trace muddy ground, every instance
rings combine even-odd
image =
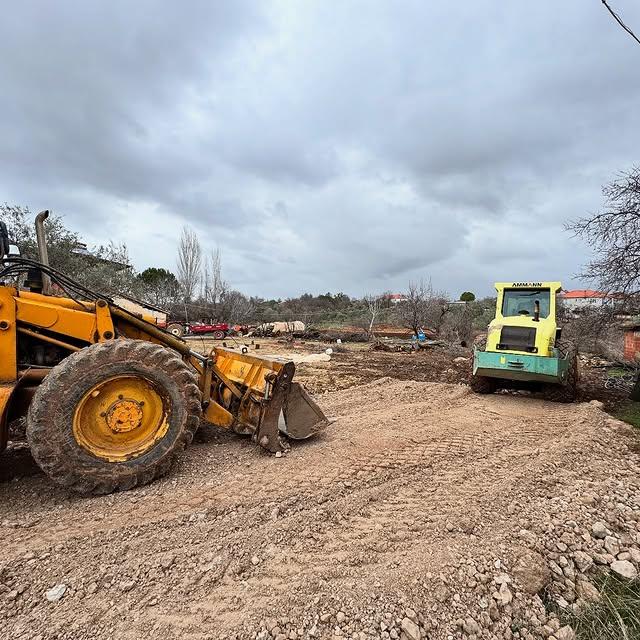
[[[550,598],[570,606],[581,601],[581,582],[560,568],[561,582],[550,563],[574,562],[570,553],[590,552],[604,542],[591,534],[594,522],[602,520],[618,543],[615,557],[633,560],[638,534],[640,456],[636,436],[593,403],[557,405],[521,395],[474,396],[464,384],[470,352],[462,348],[429,350],[410,354],[370,352],[367,345],[345,345],[326,362],[319,358],[328,345],[317,343],[293,344],[263,339],[257,352],[292,356],[298,363],[298,378],[308,385],[327,414],[338,419],[321,437],[294,445],[282,459],[270,456],[245,439],[210,428],[183,455],[167,477],[147,487],[105,497],[81,498],[58,488],[36,470],[22,445],[13,446],[0,460],[9,473],[0,486],[0,617],[3,638],[45,639],[122,638],[359,638],[563,638],[563,623],[549,605]]]
[[[376,380],[385,376],[403,380],[413,380],[425,382],[446,382],[455,383],[466,382],[469,372],[469,361],[463,362],[460,358],[470,359],[472,350],[452,344],[445,348],[436,346],[411,352],[396,353],[373,350],[370,343],[333,344],[311,340],[292,340],[269,338],[265,339],[226,340],[225,344],[236,349],[246,346],[251,353],[275,355],[291,358],[296,362],[296,379],[302,381],[312,393],[317,394],[344,389]],[[212,341],[193,340],[193,344],[202,351],[220,343]],[[332,350],[329,362],[318,358],[324,355],[326,349]],[[387,344],[395,344],[392,339]]]
[[[441,344],[401,353],[380,351],[368,343],[348,343],[339,345],[311,340],[275,338],[251,339],[238,339],[232,338],[224,342],[225,346],[240,350],[245,346],[251,353],[276,355],[294,359],[297,367],[296,378],[301,381],[315,394],[344,389],[376,380],[385,375],[396,379],[428,382],[465,383],[469,380],[472,349],[454,344]],[[606,409],[613,410],[628,398],[628,390],[616,387],[606,388],[607,370],[600,358],[582,353],[579,357],[579,372],[578,401],[598,400],[603,402]],[[212,348],[221,342],[192,338],[193,346],[203,353]],[[333,351],[329,361],[318,359],[328,347]],[[401,341],[381,339],[381,344],[396,345]]]

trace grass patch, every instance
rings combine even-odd
[[[637,428],[640,428],[640,402],[635,402],[629,401],[617,407],[612,413],[614,417],[627,423]]]
[[[640,580],[629,581],[612,574],[602,575],[594,581],[601,594],[600,602],[591,604],[584,608],[578,613],[560,611],[561,624],[570,624],[576,633],[577,640],[640,640]]]

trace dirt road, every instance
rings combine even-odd
[[[557,619],[546,614],[537,591],[572,599],[565,582],[553,582],[547,565],[559,550],[547,551],[549,537],[565,531],[586,548],[593,519],[602,518],[619,533],[621,545],[634,543],[637,530],[639,457],[632,436],[592,404],[554,405],[529,398],[471,395],[466,386],[381,379],[365,385],[322,395],[319,399],[328,414],[339,418],[323,437],[296,445],[282,458],[267,456],[247,440],[214,431],[186,452],[169,477],[143,489],[99,498],[77,498],[57,488],[40,474],[0,484],[0,618],[6,638],[262,638],[351,637],[356,638],[545,637],[560,626]],[[510,635],[514,620],[533,635]],[[46,592],[57,585],[62,598],[49,602]],[[510,599],[501,596],[508,574]]]

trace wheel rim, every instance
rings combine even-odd
[[[170,332],[175,336],[179,337],[181,335],[181,331],[179,329],[175,328],[172,328]]]
[[[136,458],[151,449],[167,432],[169,425],[169,399],[149,381],[140,377],[127,375],[113,377],[96,384],[87,391],[80,401],[74,414],[73,425],[73,434],[78,444],[94,456],[112,462],[120,462]]]

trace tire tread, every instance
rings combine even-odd
[[[69,356],[53,368],[38,388],[30,405],[27,418],[27,437],[33,457],[45,473],[58,484],[83,494],[99,495],[127,489],[146,484],[167,473],[176,456],[191,442],[198,427],[201,410],[201,397],[195,374],[177,354],[161,345],[140,340],[119,339],[89,346]],[[174,385],[180,396],[180,403],[184,410],[184,419],[172,442],[159,441],[154,448],[163,446],[167,449],[156,457],[143,455],[133,460],[139,464],[109,463],[87,455],[70,456],[68,452],[71,425],[56,423],[56,407],[64,405],[75,386],[89,371],[98,369],[106,364],[117,364],[125,374],[129,362],[135,362],[149,369],[158,371]]]

